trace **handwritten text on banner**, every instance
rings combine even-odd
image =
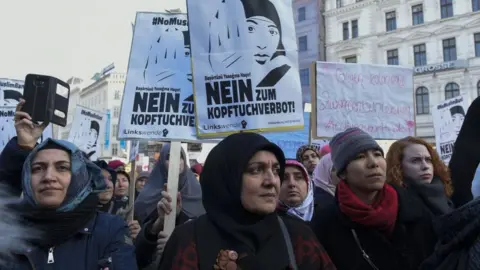
[[[316,95],[316,137],[330,137],[351,127],[359,127],[372,135],[375,139],[398,139],[408,136],[413,136],[415,129],[413,95],[413,76],[412,69],[400,67],[358,64],[317,62]]]

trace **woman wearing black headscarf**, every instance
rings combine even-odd
[[[203,193],[203,203],[207,213],[199,218],[176,228],[172,234],[166,246],[158,269],[230,269],[231,265],[250,270],[261,269],[336,269],[308,226],[298,219],[287,217],[279,218],[275,211],[277,205],[281,179],[285,170],[285,158],[281,149],[260,135],[253,133],[239,133],[227,137],[211,150],[204,165],[200,181]]]

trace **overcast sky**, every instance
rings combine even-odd
[[[27,73],[33,73],[50,75],[66,80],[72,76],[76,76],[88,79],[95,73],[114,61],[118,71],[126,71],[132,36],[131,24],[134,20],[137,11],[163,11],[167,9],[181,8],[185,12],[185,0],[80,0],[0,0],[1,11],[0,20],[0,78],[23,79]]]

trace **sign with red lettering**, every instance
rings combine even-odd
[[[312,111],[313,115],[313,138],[328,138],[351,127],[358,127],[372,135],[375,139],[392,140],[398,139],[408,136],[415,136],[415,126],[413,92],[413,69],[395,66],[388,66],[363,64],[316,62],[316,86],[314,90],[312,100],[315,100]]]

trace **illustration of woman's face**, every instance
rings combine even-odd
[[[247,19],[247,31],[251,36],[249,39],[253,41],[253,48],[254,58],[257,63],[263,65],[270,60],[277,50],[280,40],[280,33],[278,27],[274,22],[267,18],[259,16],[255,16]]]
[[[90,129],[88,140],[88,144],[93,146],[96,142],[98,137],[98,134],[96,130],[94,129]]]
[[[454,130],[456,135],[458,135],[463,124],[464,120],[464,115],[460,113],[457,113],[452,115],[452,122]]]

